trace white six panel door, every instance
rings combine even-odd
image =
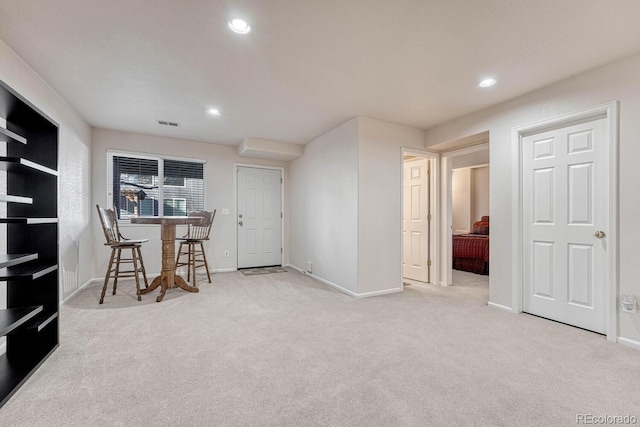
[[[605,117],[529,136],[523,137],[523,192],[523,311],[601,333],[606,333],[607,249],[607,238],[609,219],[608,193],[609,183],[609,144]],[[604,236],[596,237],[599,231],[604,232]]]
[[[280,265],[282,261],[282,244],[281,171],[276,169],[265,169],[249,167],[237,167],[237,198],[238,268],[245,268]]]
[[[429,224],[428,220],[429,208],[429,185],[428,181],[429,165],[429,158],[404,162],[403,199],[403,277],[424,282],[429,282],[428,250],[429,238]]]

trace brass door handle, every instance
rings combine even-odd
[[[239,221],[238,224],[241,226],[243,226],[243,221]]]
[[[596,231],[594,234],[595,237],[600,239],[605,237],[605,233],[602,231]]]

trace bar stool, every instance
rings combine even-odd
[[[116,293],[118,278],[135,277],[138,301],[141,301],[139,274],[141,271],[145,286],[148,287],[147,279],[142,256],[140,248],[142,244],[148,241],[148,239],[133,240],[124,238],[119,230],[116,214],[114,210],[101,208],[99,205],[96,205],[106,240],[105,246],[110,246],[112,250],[99,304],[103,303],[109,279],[114,278],[113,289],[113,295],[117,294]],[[133,264],[133,269],[129,270],[121,270],[121,264]],[[131,250],[131,258],[126,255],[123,258],[122,250]]]
[[[203,242],[209,240],[209,237],[216,210],[212,212],[206,211],[193,211],[188,213],[188,216],[197,216],[205,218],[202,225],[195,226],[189,224],[186,236],[175,239],[181,242],[177,252],[176,267],[187,266],[187,281],[190,281],[191,274],[193,274],[193,286],[196,287],[196,269],[200,267],[205,267],[206,272],[209,284],[211,279],[205,252]],[[180,257],[187,255],[187,261],[180,261]],[[182,250],[185,245],[187,246],[186,251]]]

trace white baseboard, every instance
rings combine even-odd
[[[89,280],[84,284],[77,289],[76,290],[61,301],[60,305],[64,305],[82,290],[91,285],[95,283],[99,283],[103,282],[104,279],[96,278],[94,278]]]
[[[635,349],[640,351],[640,341],[638,341],[627,338],[622,337],[618,337],[618,343]]]
[[[358,297],[357,293],[354,292],[334,283],[312,274],[303,269],[296,266],[287,263],[284,267],[288,267],[293,269],[312,278],[317,281],[334,288],[344,293],[354,297]]]
[[[404,290],[400,287],[398,288],[386,289],[384,290],[361,293],[356,294],[358,299],[359,298],[364,298],[383,295],[401,292]]]
[[[312,278],[317,281],[334,288],[346,294],[356,298],[362,298],[375,296],[393,293],[402,292],[402,288],[397,288],[378,291],[369,292],[365,293],[358,293],[354,292],[334,283],[308,272],[305,270],[290,264],[287,264],[283,267],[288,267],[293,269]]]
[[[514,313],[514,310],[510,307],[488,301],[488,306],[498,310],[505,311],[510,313]]]
[[[223,269],[218,269],[210,270],[210,273],[222,273],[233,272],[237,271],[237,268],[221,268]]]

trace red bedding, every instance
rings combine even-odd
[[[463,235],[453,235],[453,268],[461,270],[468,271],[478,274],[489,274],[489,235],[467,234]]]

